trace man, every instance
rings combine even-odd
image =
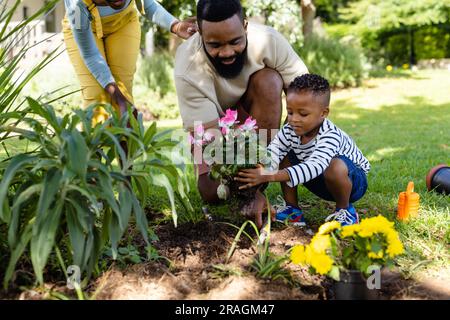
[[[175,80],[179,103],[180,112],[185,130],[193,131],[194,122],[202,122],[206,128],[217,128],[219,118],[223,116],[226,109],[237,106],[240,121],[251,115],[256,121],[260,129],[279,129],[281,120],[282,108],[281,96],[284,89],[298,76],[308,72],[307,68],[283,36],[269,27],[245,21],[242,7],[239,0],[200,0],[197,5],[197,20],[199,32],[178,48],[175,61]],[[219,183],[208,178],[209,167],[203,163],[197,166],[198,188],[203,200],[209,203],[218,202],[217,189]],[[265,197],[258,191],[250,210],[256,217],[257,224],[262,225],[261,214],[264,209]]]

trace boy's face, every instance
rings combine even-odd
[[[316,131],[327,116],[329,112],[328,106],[323,106],[323,98],[315,95],[311,92],[307,91],[298,92],[292,91],[287,93],[287,102],[288,122],[298,136],[307,136],[317,134]]]

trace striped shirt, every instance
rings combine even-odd
[[[351,138],[329,120],[325,119],[321,126],[317,135],[314,139],[305,144],[301,144],[301,138],[296,134],[291,126],[287,124],[280,130],[275,138],[268,147],[272,160],[272,169],[276,169],[281,161],[285,158],[289,151],[293,150],[301,163],[285,169],[289,173],[290,180],[287,184],[292,187],[305,183],[317,177],[323,173],[329,165],[332,159],[337,156],[345,156],[351,160],[356,166],[360,168],[367,174],[371,168],[368,160],[367,160]]]

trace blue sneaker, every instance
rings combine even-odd
[[[287,206],[284,200],[285,199],[281,199],[282,204],[274,206],[274,207],[277,211],[276,217],[276,221],[284,223],[287,221],[290,224],[294,226],[305,226],[306,224],[304,220],[304,216],[302,210],[296,207],[288,205]]]
[[[355,224],[359,224],[359,218],[358,214],[352,204],[350,204],[348,208],[336,210],[335,212],[327,217],[325,221],[327,222],[331,220],[333,220],[337,221],[341,223],[341,226],[346,226]]]

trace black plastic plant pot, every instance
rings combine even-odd
[[[340,281],[335,281],[333,286],[334,296],[335,300],[380,300],[379,290],[373,289],[369,289],[367,285],[367,281],[361,272],[356,270],[351,270],[346,272],[341,272],[340,277]]]
[[[446,195],[450,195],[450,167],[446,165],[441,164],[431,169],[428,174],[426,178],[427,188],[430,191],[434,191]]]

